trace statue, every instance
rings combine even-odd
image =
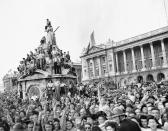
[[[49,19],[45,19],[47,20],[47,26],[46,24],[45,29],[46,31],[48,27],[51,27],[51,21],[50,23]]]
[[[49,20],[48,18],[47,20],[47,25],[45,27],[45,31],[47,32],[46,43],[49,45],[56,45],[55,31],[53,31],[53,28],[50,21]]]
[[[46,42],[46,38],[47,37],[43,36],[40,42],[41,43],[40,47],[41,46],[45,53],[47,53],[47,51],[49,47],[49,46]]]

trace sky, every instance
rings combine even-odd
[[[163,27],[168,25],[165,13],[164,7],[163,0],[0,0],[0,58],[1,62],[0,67],[0,83],[2,83],[2,79],[5,74],[11,69],[16,71],[20,60],[26,56],[26,54],[38,47],[40,43],[41,38],[46,35],[44,28],[46,23],[46,19],[49,18],[54,29],[58,26],[61,26],[56,32],[56,36],[58,47],[64,51],[69,51],[71,56],[72,61],[79,61],[81,53],[84,47],[87,47],[90,38],[90,34],[94,31],[96,44],[99,44],[107,42],[109,38],[114,41],[118,41],[122,40]],[[166,5],[168,14],[168,0],[165,0]]]

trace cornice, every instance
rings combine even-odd
[[[85,59],[93,58],[94,57],[98,57],[102,55],[106,55],[106,51],[102,51],[100,52],[101,51],[91,54],[87,54],[89,55],[85,56]]]
[[[165,35],[154,36],[156,37],[148,38],[148,39],[133,43],[125,45],[119,47],[115,47],[114,50],[114,52],[116,52],[124,50],[131,48],[133,48],[137,46],[142,46],[142,45],[150,43],[156,41],[161,40],[165,38],[168,38],[168,34],[163,34]]]
[[[97,47],[101,49],[88,54],[83,54],[85,55],[80,56],[80,58],[86,57],[90,55],[92,55],[96,53],[96,54],[100,52],[104,51],[108,48],[103,48],[105,49],[99,47]]]
[[[130,38],[117,42],[116,43],[117,46],[122,46],[124,44],[128,44],[129,43],[138,41],[144,39],[155,36],[161,34],[168,32],[168,26],[161,28],[148,32],[141,35],[140,35]]]

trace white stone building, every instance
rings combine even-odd
[[[82,63],[82,81],[85,82],[102,78],[111,78],[118,86],[122,86],[125,84],[129,84],[133,82],[148,81],[154,80],[159,82],[164,78],[168,78],[168,26],[161,28],[141,35],[117,42],[114,42],[110,40],[104,44],[95,45],[94,35],[92,33],[90,43],[87,48],[83,52],[81,57]]]

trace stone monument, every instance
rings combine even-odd
[[[70,59],[69,53],[66,54],[66,53],[59,49],[57,44],[56,42],[55,31],[53,31],[53,28],[49,19],[47,19],[47,23],[45,27],[46,36],[43,36],[41,40],[40,41],[40,46],[37,48],[35,54],[31,53],[30,58],[31,59],[26,59],[25,58],[23,62],[20,63],[26,63],[19,66],[19,69],[20,75],[18,79],[19,84],[18,85],[22,86],[23,98],[23,99],[27,97],[32,98],[32,99],[36,97],[42,99],[54,97],[59,100],[60,94],[60,90],[64,88],[65,90],[65,94],[68,86],[68,83],[72,83],[76,84],[77,80],[77,77],[72,63]],[[53,84],[53,89],[49,90],[47,89],[48,85],[52,85],[52,84],[47,84],[52,81]],[[31,65],[31,68],[30,68],[26,65]],[[49,95],[47,95],[47,92],[50,92]],[[59,28],[58,26],[57,29]]]

